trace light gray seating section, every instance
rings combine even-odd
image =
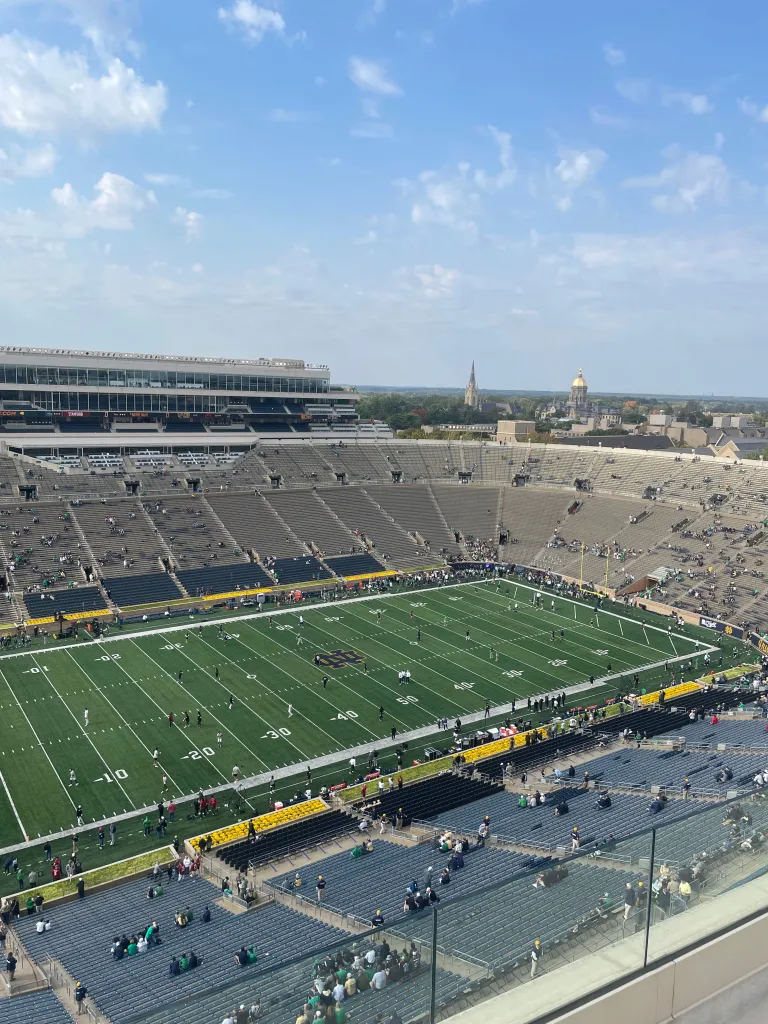
[[[323,491],[323,499],[352,532],[359,531],[373,546],[371,553],[384,560],[392,567],[406,569],[435,564],[435,556],[425,552],[407,533],[381,510],[363,490],[351,486]]]
[[[207,494],[207,500],[228,531],[244,550],[252,551],[262,560],[268,557],[295,557],[306,553],[306,548],[302,543],[279,518],[276,512],[260,492],[249,493],[219,492]]]
[[[164,571],[161,559],[167,557],[167,551],[158,538],[153,525],[139,500],[126,495],[123,499],[108,500],[104,503],[100,501],[85,501],[69,510],[82,531],[97,562],[96,569],[102,577],[114,577]]]
[[[454,536],[449,529],[435,500],[430,487],[425,484],[383,484],[379,485],[368,485],[363,489],[389,515],[410,534],[418,533],[426,543],[431,551],[437,554],[459,554],[461,549]]]
[[[458,530],[466,540],[492,541],[497,543],[498,537],[500,488],[493,486],[465,485],[446,485],[432,484],[433,494],[450,530]]]
[[[172,553],[175,566],[181,570],[199,568],[212,565],[231,564],[248,560],[236,541],[225,529],[207,502],[200,496],[190,494],[185,496],[166,496],[145,502],[144,506],[151,521]]]
[[[364,544],[349,531],[322,499],[323,491],[316,494],[311,491],[299,490],[265,492],[264,498],[291,529],[293,533],[308,545],[314,544],[319,552],[326,555],[347,554],[364,548]]]
[[[391,479],[391,471],[394,466],[390,460],[393,456],[389,445],[367,444],[352,444],[345,442],[335,445],[330,444],[318,447],[326,463],[331,466],[334,473],[346,472],[349,483],[356,482]]]
[[[311,485],[332,482],[333,473],[320,448],[308,443],[276,443],[274,444],[265,444],[261,452],[261,458],[271,473],[281,476],[285,485]]]
[[[90,558],[82,549],[78,549],[79,538],[70,509],[60,503],[35,502],[3,508],[0,512],[0,542],[10,568],[9,575],[12,589],[40,588],[42,581],[57,578],[56,586],[66,586],[69,582],[84,583],[86,578],[79,562],[90,563]]]
[[[500,551],[500,556],[511,562],[531,564],[541,549],[545,546],[555,530],[567,517],[568,496],[557,490],[526,487],[507,487],[502,493],[501,526],[508,531],[510,542]]]

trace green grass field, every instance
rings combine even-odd
[[[310,607],[295,611],[239,617],[219,630],[216,623],[192,623],[160,630],[0,657],[0,848],[72,828],[77,804],[82,804],[87,823],[230,782],[235,763],[246,778],[361,746],[369,747],[395,727],[400,734],[484,709],[486,701],[496,708],[537,695],[556,692],[597,677],[588,699],[595,702],[614,692],[622,681],[601,678],[697,653],[696,641],[710,642],[713,634],[691,628],[668,635],[664,620],[644,621],[602,611],[596,613],[586,604],[545,596],[543,610],[532,607],[533,591],[515,582],[486,582]],[[316,667],[314,654],[354,652],[329,660],[344,667]],[[398,670],[408,668],[412,675],[409,687],[398,685]],[[153,767],[152,752],[159,749],[160,768]],[[76,772],[77,786],[69,785],[70,769]],[[168,789],[162,792],[162,772],[168,775]],[[187,730],[182,721],[187,710],[191,720]],[[664,678],[657,668],[648,678]]]

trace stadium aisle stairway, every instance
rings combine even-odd
[[[297,950],[310,950],[326,946],[345,938],[345,933],[272,902],[246,915],[234,915],[214,904],[218,890],[202,878],[190,877],[166,885],[164,895],[150,901],[146,897],[148,880],[135,881],[46,911],[52,930],[39,934],[35,931],[36,917],[22,917],[17,928],[31,957],[41,962],[48,954],[60,960],[72,977],[85,983],[91,996],[114,1024],[133,1014],[145,1012],[188,995],[200,993],[237,977],[239,969],[232,958],[241,945],[253,943],[259,956],[254,972],[295,957]],[[114,961],[109,952],[113,936],[137,934],[154,919],[160,926],[161,947],[152,947],[147,953]],[[203,960],[198,968],[175,979],[168,974],[169,959],[191,949]],[[189,904],[195,919],[182,931],[175,926],[173,913]],[[202,922],[199,915],[207,904],[213,917],[207,925]]]

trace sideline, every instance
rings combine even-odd
[[[201,616],[190,614],[191,622],[181,625],[168,625],[138,632],[131,631],[64,645],[59,647],[45,646],[39,649],[19,651],[0,655],[0,662],[6,659],[30,656],[37,653],[56,653],[70,649],[79,649],[92,645],[131,639],[135,641],[146,636],[156,636],[174,632],[189,631],[205,625],[229,624],[277,615],[307,613],[324,608],[376,600],[386,600],[411,594],[427,593],[460,587],[486,585],[493,581],[486,579],[474,579],[454,583],[405,589],[392,593],[364,595],[357,597],[347,597],[334,601],[306,604],[298,602],[291,606],[273,611],[260,611],[231,616],[208,621],[197,621]],[[539,588],[526,580],[513,577],[499,577],[503,582],[533,592],[549,593],[548,588]],[[639,621],[601,607],[598,613],[635,624]],[[559,595],[557,599],[579,607],[590,608],[590,603]],[[640,625],[668,636],[667,630],[641,620]],[[695,639],[691,639],[683,634],[682,638],[689,643],[695,643]],[[697,648],[699,653],[706,653],[707,647]],[[111,625],[110,630],[120,628]],[[711,647],[710,652],[719,648]]]

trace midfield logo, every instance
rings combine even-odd
[[[363,663],[363,657],[353,650],[335,650],[335,651],[324,653],[319,655],[318,665],[333,670],[340,669],[349,665],[358,665]]]

